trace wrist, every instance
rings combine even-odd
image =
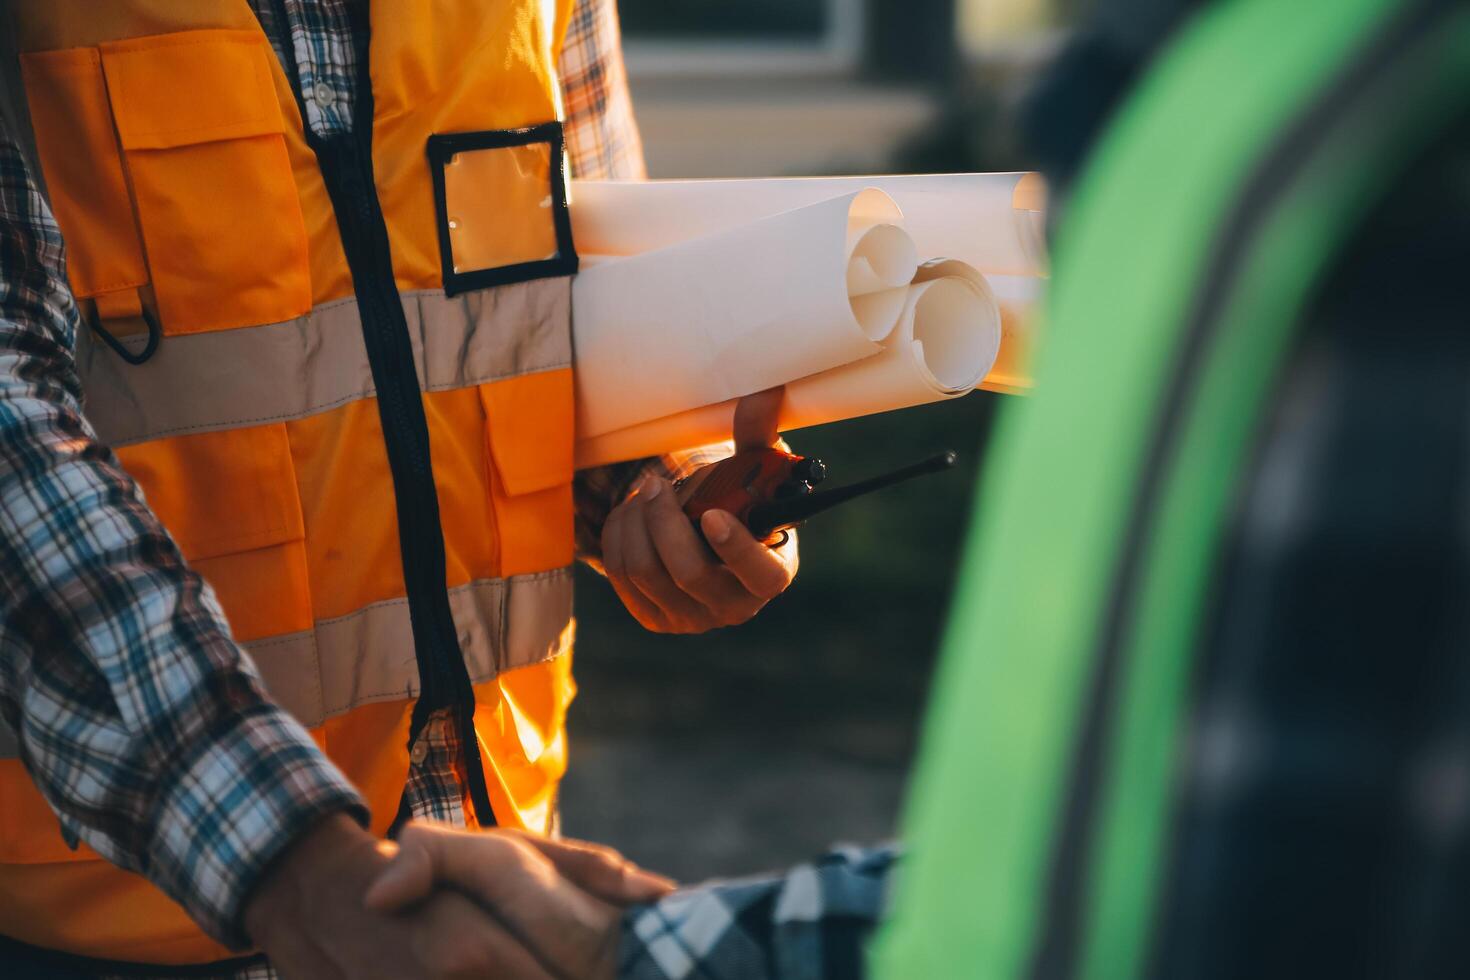
[[[339,888],[360,877],[363,889],[388,858],[379,851],[379,842],[346,813],[336,812],[323,817],[312,824],[288,845],[264,873],[245,905],[242,924],[251,941],[259,948],[267,948],[283,927],[302,922],[306,911],[312,908],[324,884]]]

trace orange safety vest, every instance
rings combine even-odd
[[[209,583],[274,698],[296,715],[370,802],[376,834],[396,817],[408,769],[410,728],[432,707],[472,713],[480,752],[466,756],[471,810],[502,825],[548,830],[565,761],[564,715],[575,690],[570,673],[573,435],[569,276],[576,262],[566,219],[557,62],[571,0],[483,0],[450,4],[372,3],[369,92],[359,93],[358,130],[371,109],[371,145],[309,137],[297,95],[246,0],[36,0],[11,6],[25,96],[46,189],[68,247],[68,279],[97,335],[83,337],[77,357],[90,421],[133,476],[191,564]],[[212,961],[229,955],[147,880],[64,843],[57,821],[24,770],[12,732],[0,758],[0,933],[34,945],[94,957],[169,964]]]

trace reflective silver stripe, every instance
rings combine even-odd
[[[321,305],[302,318],[261,326],[164,337],[155,355],[142,365],[129,365],[99,342],[84,343],[77,352],[87,415],[104,441],[115,447],[155,438],[302,418],[375,394],[354,298]],[[447,390],[571,365],[569,278],[531,280],[448,298],[440,290],[402,293],[420,384],[427,391]],[[124,343],[140,350],[145,338],[134,335]]]
[[[317,622],[315,630],[245,644],[273,697],[309,728],[363,704],[415,697],[420,687],[406,600],[393,600],[369,606],[343,617]],[[562,639],[572,615],[572,576],[569,568],[544,573],[476,582],[449,590],[450,603],[472,682],[479,684],[510,670],[549,660],[562,652]]]
[[[309,728],[361,705],[416,697],[419,685],[406,600],[392,600],[369,606],[343,617],[317,622],[315,630],[244,644],[256,664],[272,697]],[[449,590],[450,602],[472,683],[480,684],[510,670],[543,662],[562,654],[570,641],[573,578],[570,567],[554,571],[472,583]],[[14,733],[0,720],[0,759],[19,756]]]

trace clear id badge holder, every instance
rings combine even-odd
[[[567,200],[562,127],[558,121],[529,128],[434,135],[428,140],[444,288],[447,295],[534,279],[568,275],[577,272],[578,262],[573,242]]]

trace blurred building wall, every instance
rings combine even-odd
[[[890,169],[896,149],[933,125],[941,112],[940,87],[953,50],[953,0],[803,0],[820,26],[814,32],[784,33],[760,21],[760,4],[752,5],[743,24],[709,17],[710,29],[702,34],[686,25],[676,34],[657,28],[656,0],[623,0],[626,50],[638,118],[643,132],[652,177],[768,176],[874,172]]]
[[[696,12],[684,11],[679,29],[660,28],[659,10],[674,0],[622,0],[629,74],[652,177],[743,177],[895,172],[914,169],[1009,169],[1022,164],[993,134],[976,131],[998,127],[999,107],[1014,94],[1011,87],[1054,48],[1059,28],[1084,0],[784,0],[820,14],[822,28],[799,35],[762,22],[761,3],[751,4],[736,18],[722,2],[707,31],[698,30],[698,8],[716,0],[677,0]]]

